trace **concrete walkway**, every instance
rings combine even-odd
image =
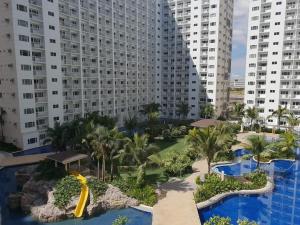
[[[23,165],[37,163],[46,159],[47,156],[52,154],[54,153],[45,153],[41,154],[38,154],[22,156],[15,156],[17,157],[11,156],[7,157],[2,159],[0,162],[0,167],[4,167],[13,166]]]
[[[190,176],[183,180],[178,179],[174,179],[162,185],[160,189],[167,192],[166,197],[158,201],[158,202],[153,208],[153,220],[152,225],[201,225],[200,221],[198,211],[195,203],[193,194],[196,188],[195,180],[197,176],[203,176],[207,171],[207,165],[206,160],[202,160],[193,164],[194,173]]]

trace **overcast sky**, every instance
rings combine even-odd
[[[233,51],[232,58],[232,75],[236,75],[243,76],[245,75],[245,67],[246,49],[247,35],[248,13],[248,8],[249,0],[235,0],[234,14],[233,31],[233,42],[232,53]]]

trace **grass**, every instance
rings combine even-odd
[[[179,139],[172,141],[166,141],[160,140],[162,141],[156,141],[155,143],[161,150],[160,152],[153,154],[158,156],[162,159],[166,158],[167,156],[171,154],[175,154],[179,152],[181,152],[186,149],[185,140],[184,138],[179,138]],[[151,159],[151,156],[150,157]]]
[[[0,142],[0,151],[10,152],[14,152],[20,150],[19,148],[18,148],[14,145],[10,143],[8,143]]]
[[[160,151],[152,155],[156,155],[160,157],[158,158],[165,159],[168,155],[172,154],[175,154],[182,151],[186,148],[185,143],[185,139],[183,138],[179,138],[179,139],[170,141],[158,140],[154,143],[160,150]],[[146,183],[156,185],[157,182],[163,183],[167,181],[168,181],[168,177],[165,174],[163,169],[159,167],[155,166],[148,166],[146,169]],[[131,175],[136,175],[136,168],[131,168],[130,171],[126,170],[121,171],[121,176],[125,177]]]

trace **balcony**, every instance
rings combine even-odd
[[[35,84],[34,87],[35,89],[39,89],[46,90],[47,89],[47,85],[45,84]]]
[[[47,97],[35,97],[36,104],[37,103],[47,103]]]
[[[33,56],[32,59],[33,62],[36,63],[45,63],[45,58],[43,57],[39,57]]]

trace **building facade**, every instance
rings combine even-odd
[[[300,43],[299,41],[300,33],[298,29],[300,20],[300,2],[297,0],[251,0],[250,3],[249,13],[247,55],[246,69],[245,104],[249,107],[257,107],[261,120],[269,126],[277,126],[277,118],[268,117],[281,105],[299,116],[300,114]],[[286,121],[282,121],[281,125],[285,125]]]
[[[43,145],[48,127],[52,127],[57,122],[61,123],[85,116],[88,112],[97,112],[101,115],[117,116],[120,127],[129,115],[138,115],[142,105],[154,102],[160,103],[162,107],[162,117],[177,118],[176,105],[184,101],[190,105],[190,118],[198,118],[200,104],[211,103],[215,105],[217,112],[221,112],[227,101],[230,69],[233,1],[220,0],[180,0],[173,1],[159,0],[3,0],[0,4],[0,107],[5,110],[3,130],[5,135],[5,141],[12,143],[23,149],[33,148]]]
[[[194,119],[199,118],[200,107],[206,104],[213,104],[217,114],[221,114],[226,107],[228,99],[228,92],[231,62],[232,23],[233,13],[233,0],[205,0],[201,1],[193,0],[161,0],[161,35],[160,47],[161,55],[160,86],[160,99],[162,107],[162,117],[171,118],[179,118],[180,116],[177,111],[178,104],[188,103],[190,111],[188,117]]]

